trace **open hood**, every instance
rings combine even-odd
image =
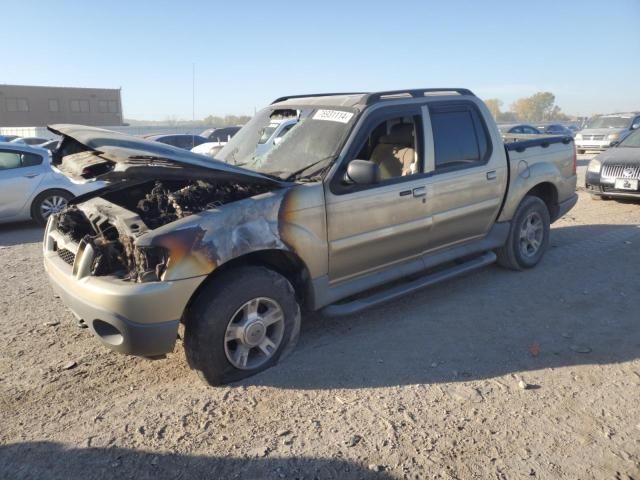
[[[58,124],[47,127],[51,132],[62,137],[59,148],[53,153],[52,162],[55,167],[67,176],[77,181],[95,179],[111,182],[125,180],[188,178],[209,179],[220,179],[281,186],[288,184],[270,176],[232,165],[205,156],[157,142],[100,128],[78,125]]]

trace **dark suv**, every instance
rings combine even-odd
[[[613,144],[611,148],[592,159],[588,166],[586,178],[586,187],[596,199],[605,198],[640,198],[640,130],[636,130],[620,142]]]

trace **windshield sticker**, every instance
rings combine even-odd
[[[331,121],[342,123],[347,123],[350,121],[354,114],[350,112],[333,110],[327,110],[321,109],[316,112],[313,117],[314,120]]]

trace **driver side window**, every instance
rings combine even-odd
[[[384,181],[390,179],[418,174],[422,172],[422,160],[420,140],[422,136],[422,123],[419,115],[405,117],[401,116],[389,118],[379,122],[369,131],[366,139],[356,158],[360,160],[368,160],[378,165],[380,172],[380,180]]]

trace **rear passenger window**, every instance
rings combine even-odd
[[[43,159],[40,155],[28,153],[23,153],[21,156],[21,162],[23,167],[34,166],[39,165],[42,163]]]
[[[474,107],[465,105],[438,105],[429,107],[434,141],[436,171],[474,166],[486,163],[490,154],[490,145],[488,136],[479,114]]]

